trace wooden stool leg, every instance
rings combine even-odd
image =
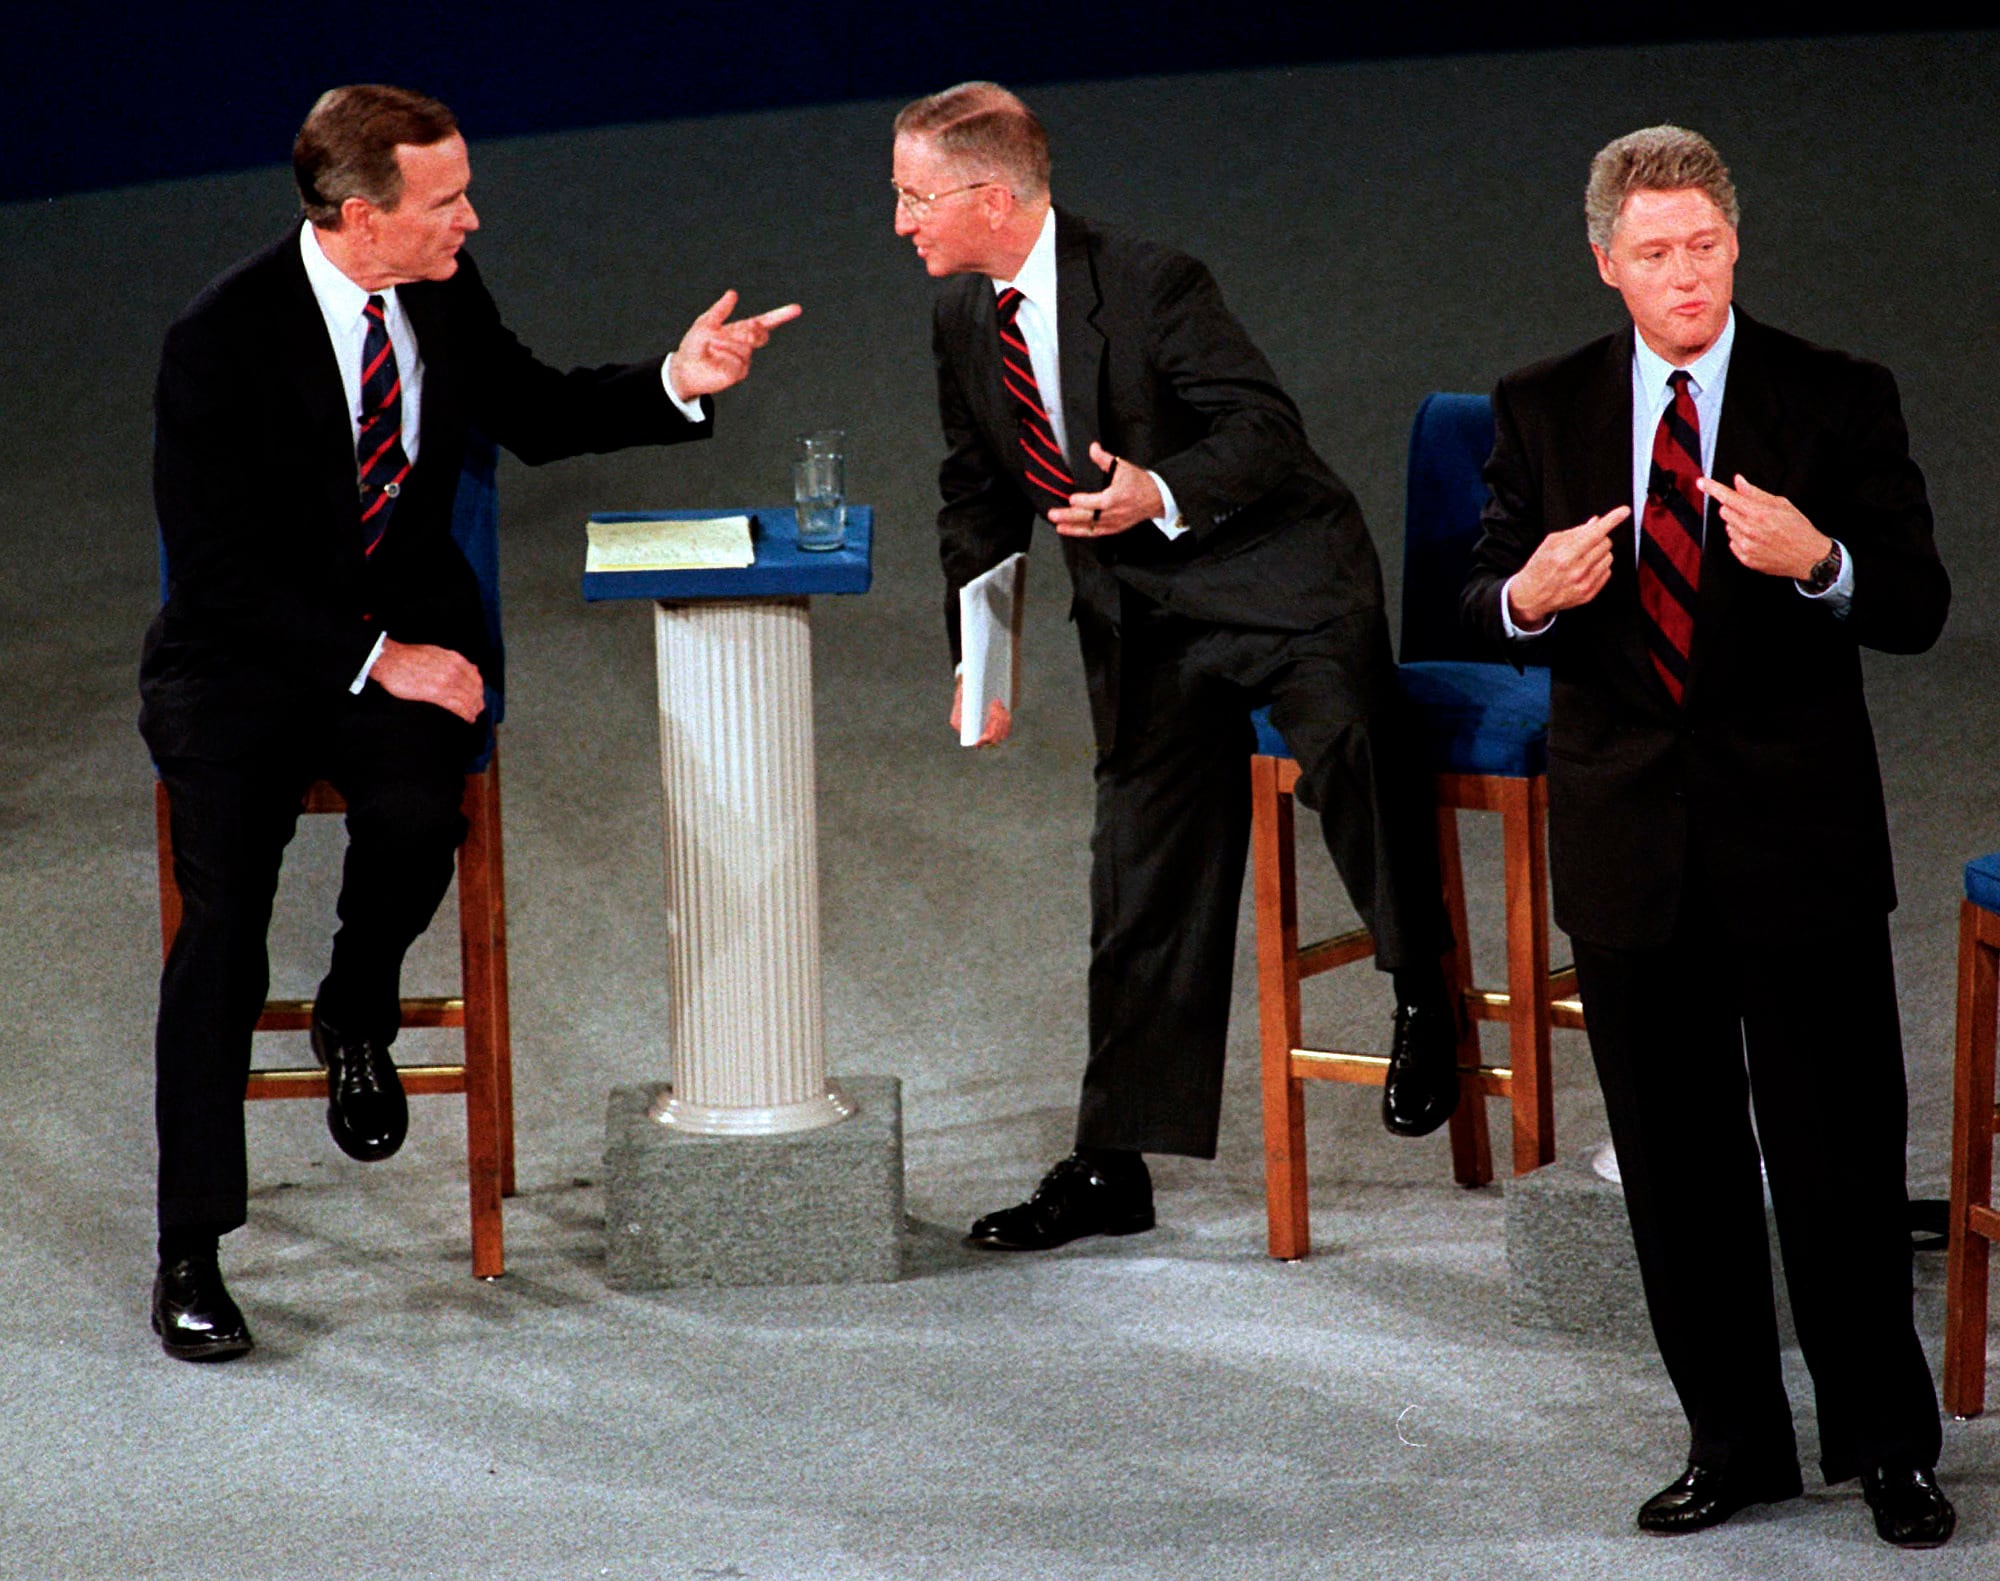
[[[1459,1014],[1458,1061],[1462,1074],[1460,1101],[1448,1124],[1455,1180],[1467,1188],[1487,1185],[1493,1178],[1489,1127],[1484,1096],[1476,1074],[1483,1062],[1477,1023],[1466,1002],[1474,977],[1456,810],[1442,804],[1436,811],[1437,841],[1445,910],[1453,940],[1444,958],[1444,971]]]
[[[2000,1029],[2000,922],[1968,900],[1961,903],[1954,1083],[1953,1132],[1943,1399],[1946,1409],[1958,1417],[1976,1416],[1983,1410],[1987,1349],[1990,1238],[1973,1223],[1975,1208],[1991,1210],[1996,1050]]]
[[[493,1047],[499,1129],[502,1196],[516,1195],[515,1150],[515,1121],[512,1072],[510,1009],[507,947],[507,922],[499,752],[497,742],[487,770],[490,829],[489,856],[492,933]]]
[[[1502,797],[1509,999],[1509,1028],[1514,1174],[1523,1175],[1552,1162],[1555,1157],[1549,997],[1549,929],[1547,884],[1545,779],[1507,780]]]
[[[468,776],[464,807],[469,829],[458,859],[463,982],[468,1171],[474,1277],[495,1278],[504,1272],[501,1201],[502,1197],[501,1143],[495,1063],[493,914],[490,799],[481,776]]]
[[[1252,845],[1269,1254],[1288,1261],[1306,1256],[1310,1248],[1303,1082],[1291,1074],[1290,1056],[1301,1036],[1293,795],[1279,788],[1282,761],[1261,755],[1252,757]]]

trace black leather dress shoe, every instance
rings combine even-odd
[[[185,1258],[161,1264],[153,1287],[151,1323],[167,1354],[178,1359],[201,1362],[228,1360],[252,1350],[253,1341],[241,1313],[228,1292],[215,1262]]]
[[[1426,1135],[1443,1125],[1456,1109],[1460,1093],[1457,1052],[1457,1029],[1448,1005],[1403,1004],[1395,1012],[1394,1032],[1383,1092],[1384,1126],[1394,1134],[1412,1137]]]
[[[1131,1168],[1112,1168],[1074,1154],[1053,1165],[1028,1202],[980,1217],[967,1235],[968,1244],[987,1249],[1018,1251],[1049,1249],[1092,1234],[1124,1235],[1148,1231],[1156,1225],[1149,1177],[1142,1158],[1132,1154]]]
[[[1796,1467],[1757,1473],[1731,1473],[1690,1463],[1682,1476],[1644,1502],[1637,1513],[1637,1525],[1641,1531],[1662,1535],[1686,1534],[1714,1527],[1749,1505],[1793,1498],[1802,1492],[1802,1483]]]
[[[309,1034],[315,1059],[328,1072],[328,1129],[341,1150],[359,1161],[378,1161],[394,1154],[406,1138],[408,1119],[407,1101],[397,1070],[386,1049],[370,1040],[347,1037],[315,1013]]]
[[[1876,1468],[1862,1473],[1863,1494],[1874,1516],[1876,1531],[1884,1541],[1905,1548],[1931,1548],[1943,1545],[1955,1531],[1955,1509],[1938,1485],[1932,1470]]]

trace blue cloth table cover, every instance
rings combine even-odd
[[[872,506],[848,505],[845,544],[838,550],[808,551],[799,548],[797,512],[789,505],[634,512],[599,512],[588,517],[591,522],[615,523],[662,518],[688,520],[747,514],[751,517],[755,563],[750,567],[663,571],[585,572],[582,581],[583,597],[590,602],[624,599],[669,600],[776,597],[866,593],[871,585]]]
[[[1550,692],[1549,671],[1534,667],[1518,673],[1509,666],[1465,661],[1432,661],[1400,664],[1398,675],[1432,772],[1526,777],[1546,772]],[[1293,756],[1263,708],[1252,714],[1259,754],[1281,757]]]
[[[1964,872],[1965,896],[1977,907],[2000,914],[2000,851],[1967,862]]]

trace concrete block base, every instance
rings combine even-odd
[[[1505,1206],[1510,1318],[1520,1326],[1578,1334],[1626,1348],[1648,1348],[1654,1343],[1621,1186],[1598,1175],[1592,1164],[1600,1144],[1594,1144],[1533,1173],[1507,1181]],[[1778,1264],[1776,1231],[1767,1204],[1767,1236],[1771,1247],[1781,1341],[1795,1343]]]
[[[657,1123],[647,1113],[665,1085],[617,1087],[609,1098],[604,1178],[607,1283],[627,1291],[698,1286],[887,1282],[899,1278],[904,1224],[900,1082],[892,1077],[841,1076],[836,1084],[858,1107],[850,1118],[815,1130],[769,1136],[721,1137],[690,1134]]]

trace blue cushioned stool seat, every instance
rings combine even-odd
[[[1964,878],[1966,898],[1984,910],[2000,913],[2000,853],[1993,853],[1966,863]]]
[[[1398,669],[1401,683],[1429,752],[1433,772],[1525,777],[1546,773],[1551,681],[1547,669],[1533,668],[1518,672],[1506,665],[1457,661],[1404,662]]]
[[[1427,661],[1399,665],[1399,677],[1427,751],[1427,762],[1433,773],[1498,775],[1524,778],[1546,772],[1550,690],[1549,671],[1532,668],[1520,673],[1505,665],[1458,661]],[[1253,713],[1257,754],[1288,759],[1293,755],[1270,719],[1268,708]]]

